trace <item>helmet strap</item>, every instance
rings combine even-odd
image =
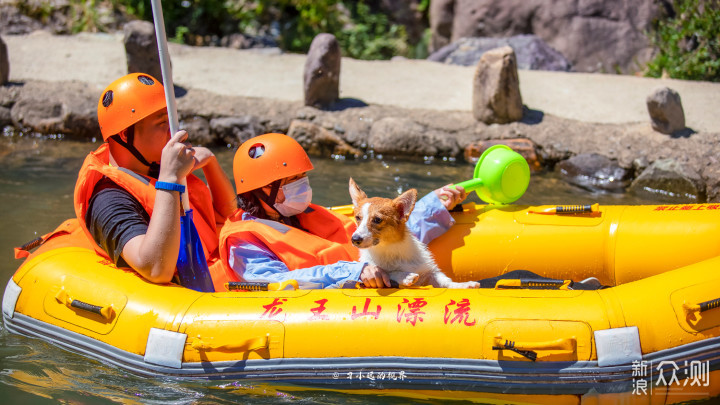
[[[134,145],[134,127],[130,126],[125,130],[127,141],[123,140],[119,133],[110,137],[112,139],[127,150],[142,164],[148,167],[148,176],[156,179],[159,177],[160,165],[158,162],[148,162],[147,160]]]

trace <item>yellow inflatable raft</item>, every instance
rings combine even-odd
[[[502,280],[493,288],[458,290],[425,288],[393,289],[247,291],[200,293],[174,285],[153,285],[132,272],[118,269],[88,249],[62,245],[31,255],[8,283],[2,305],[4,322],[9,331],[40,338],[146,376],[167,375],[181,378],[246,379],[290,386],[403,395],[464,398],[509,403],[597,404],[602,403],[673,403],[720,396],[720,219],[720,204],[600,207],[584,213],[563,214],[553,207],[467,205],[454,215],[458,224],[430,246],[444,272],[456,280],[478,280],[520,269],[555,279],[580,281],[592,277],[609,288],[590,290],[568,289],[568,283]]]

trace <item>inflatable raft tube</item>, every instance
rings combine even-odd
[[[720,395],[720,292],[720,256],[703,259],[672,269],[660,265],[655,274],[596,291],[515,289],[452,290],[427,288],[393,289],[248,291],[200,293],[174,285],[151,285],[133,272],[117,268],[87,248],[68,246],[60,236],[29,257],[7,284],[2,307],[6,327],[12,332],[37,337],[73,351],[98,358],[141,375],[197,379],[246,379],[296,387],[415,396],[492,399],[504,402],[559,403],[614,403],[619,400],[642,403],[674,403]],[[538,207],[517,207],[499,210],[476,209],[474,224],[481,223],[483,215],[515,215]],[[502,262],[504,250],[489,250],[474,256]],[[588,257],[574,264],[580,277],[593,273],[587,270]],[[630,207],[606,207],[607,212],[618,212],[616,223]],[[459,226],[472,215],[469,208],[456,216]],[[463,247],[482,245],[467,235]],[[645,380],[646,397],[635,392]],[[457,256],[447,254],[454,266]]]

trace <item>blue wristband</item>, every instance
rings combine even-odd
[[[168,182],[157,181],[155,184],[155,188],[158,190],[177,191],[181,193],[184,193],[186,188],[185,186],[180,184]]]

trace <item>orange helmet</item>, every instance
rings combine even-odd
[[[116,80],[107,87],[99,99],[97,113],[103,140],[107,140],[110,136],[117,134],[148,116],[166,107],[164,88],[160,82],[149,75],[142,73],[131,73]]]
[[[233,171],[237,192],[239,194],[261,188],[277,180],[303,173],[313,169],[313,165],[303,147],[294,139],[286,135],[275,133],[269,133],[252,138],[242,144],[236,152],[233,163]]]

